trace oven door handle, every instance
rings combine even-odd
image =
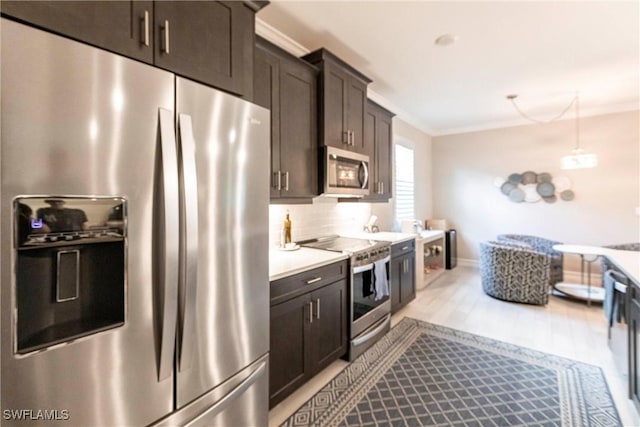
[[[372,270],[374,266],[375,262],[382,261],[383,263],[387,263],[391,260],[390,254],[389,256],[377,261],[364,265],[353,268],[353,274],[358,274],[367,271]]]
[[[374,329],[367,333],[357,338],[352,340],[352,345],[355,347],[360,346],[379,334],[381,332],[387,327],[390,322],[391,314],[387,314],[383,319]]]
[[[353,274],[358,274],[363,272],[368,271],[373,269],[374,265],[375,264],[371,263],[369,264],[368,264],[360,266],[353,268]]]

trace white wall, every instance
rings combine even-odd
[[[415,208],[416,219],[424,220],[430,218],[432,214],[432,142],[430,136],[412,126],[406,122],[394,116],[393,123],[393,142],[401,144],[414,149]],[[394,224],[394,204],[393,197],[389,204],[372,204],[372,212],[377,215],[385,230],[389,230],[400,231],[399,224]],[[392,158],[392,165],[395,165]],[[395,150],[392,149],[392,155]]]
[[[634,210],[640,203],[640,158],[639,111],[581,118],[581,147],[598,155],[599,164],[596,168],[568,171],[560,170],[560,158],[569,153],[575,144],[575,121],[569,120],[543,125],[530,125],[438,137],[433,137],[434,216],[448,219],[458,231],[459,257],[465,259],[477,259],[479,241],[494,239],[498,233],[517,233],[538,235],[569,243],[598,245],[640,241],[640,221]],[[570,202],[559,201],[555,203],[513,203],[493,185],[494,177],[506,177],[511,173],[521,173],[528,170],[568,176],[572,181],[576,199]],[[577,258],[565,257],[569,269],[579,270]]]

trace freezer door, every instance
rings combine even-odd
[[[3,425],[53,425],[56,418],[75,426],[129,426],[150,424],[170,412],[173,406],[173,374],[174,334],[162,329],[162,302],[171,307],[170,295],[165,288],[153,290],[153,283],[160,283],[153,261],[161,268],[160,256],[171,257],[172,245],[164,227],[173,217],[177,236],[177,169],[174,174],[175,198],[161,197],[176,212],[164,212],[161,205],[154,204],[154,190],[158,196],[171,189],[171,183],[159,185],[164,177],[160,134],[159,109],[169,112],[168,128],[173,134],[174,78],[172,74],[72,41],[2,19],[1,27],[1,139],[0,143],[1,185],[1,356]],[[14,197],[27,195],[108,196],[125,198],[127,207],[127,231],[124,260],[125,312],[122,326],[24,354],[17,354],[15,338],[16,279],[17,251],[12,233],[13,226],[12,209]],[[164,343],[170,360],[160,376],[162,333],[171,337]],[[89,225],[99,224],[105,219],[88,212]],[[165,154],[169,157],[174,140],[166,134]],[[153,235],[168,237],[164,246]],[[72,304],[64,299],[55,304]],[[163,233],[154,234],[154,225]],[[79,269],[84,269],[81,253]],[[81,292],[74,300],[83,299]]]
[[[182,222],[183,236],[177,364],[177,407],[181,407],[219,385],[267,353],[269,342],[268,221],[270,142],[270,115],[268,110],[227,94],[181,78],[176,78],[177,118],[182,180],[185,184],[182,199]]]

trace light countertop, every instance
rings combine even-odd
[[[640,287],[640,251],[628,251],[609,249],[604,249],[603,254],[605,256],[619,268],[632,280]]]
[[[319,267],[343,260],[349,258],[346,254],[318,249],[306,248],[303,247],[294,251],[282,251],[277,248],[271,247],[269,253],[269,280],[272,281]]]

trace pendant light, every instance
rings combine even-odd
[[[543,124],[550,123],[563,117],[568,110],[575,104],[575,110],[576,144],[569,155],[561,157],[561,169],[572,169],[591,168],[597,166],[597,158],[596,154],[585,152],[580,146],[580,131],[579,108],[579,95],[577,92],[576,95],[565,109],[558,115],[550,120],[544,121],[530,117],[519,108],[515,101],[517,94],[511,94],[506,97],[512,104],[518,113],[524,118],[533,122]]]

